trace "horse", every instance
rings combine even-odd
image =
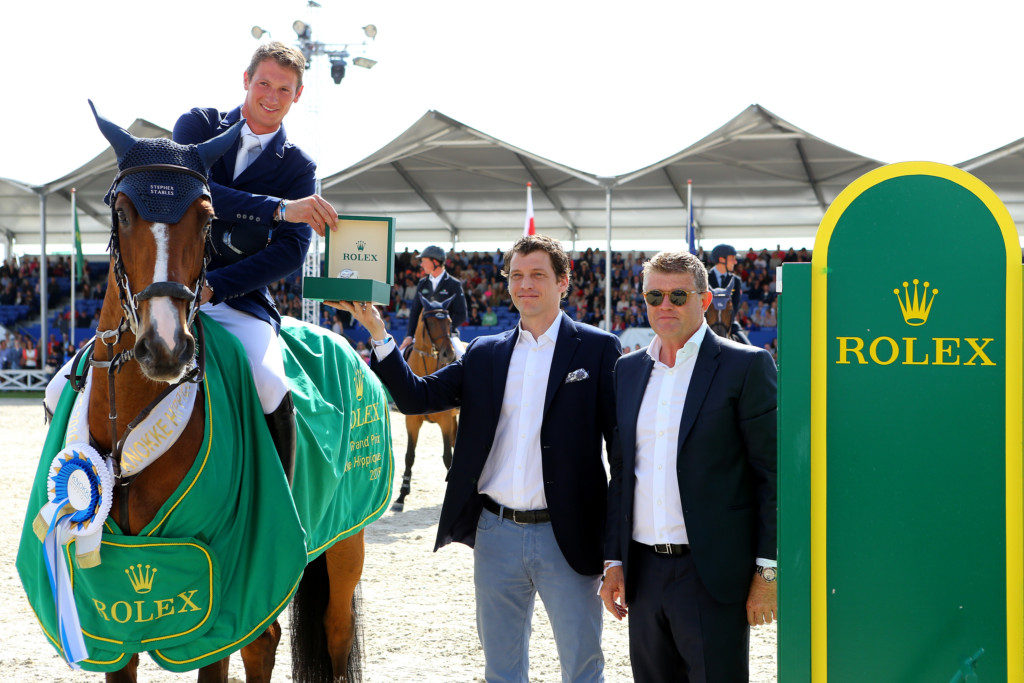
[[[425,376],[433,373],[456,360],[455,342],[451,337],[451,320],[447,309],[454,297],[438,302],[431,301],[420,295],[422,307],[414,341],[406,353],[406,359],[412,371],[419,376]],[[396,512],[403,511],[406,496],[410,493],[412,471],[419,432],[425,420],[440,426],[443,440],[443,451],[442,458],[446,469],[451,469],[452,451],[458,427],[458,408],[453,409],[425,415],[406,415],[407,447],[405,458],[405,468],[399,494],[391,509]]]
[[[733,309],[733,289],[737,280],[733,277],[726,288],[711,288],[713,296],[712,303],[705,312],[705,319],[712,331],[720,337],[750,345],[750,341],[739,327],[734,325],[734,317],[736,313]]]
[[[206,178],[210,167],[237,140],[240,122],[221,135],[199,145],[185,147],[166,140],[138,139],[92,110],[99,125],[118,157],[120,171],[107,197],[111,207],[110,270],[95,339],[72,363],[70,386],[79,392],[86,383],[86,372],[92,372],[88,400],[88,439],[104,457],[116,481],[109,509],[125,538],[141,534],[194,469],[203,442],[209,399],[204,390],[204,325],[198,313],[209,253],[213,208]],[[294,592],[292,619],[293,670],[296,680],[350,680],[359,676],[354,592],[363,568],[364,540],[361,530],[330,546],[305,568]],[[175,442],[138,472],[131,468],[124,449],[129,436],[163,398],[190,383],[197,384],[197,396]],[[273,622],[244,636],[251,640],[240,649],[247,681],[269,681],[282,631],[275,612]],[[163,222],[142,218],[136,187],[124,180],[137,173],[134,179],[178,198],[185,210],[177,221]],[[227,681],[229,654],[239,648],[225,648],[224,657],[198,668],[198,681]],[[107,681],[136,681],[139,656],[137,649],[118,670],[104,669]],[[153,583],[154,571],[139,567],[140,577],[125,569],[137,593],[145,593]],[[59,651],[67,658],[63,630],[60,645],[46,632]],[[143,622],[143,600],[138,601],[137,621]],[[230,458],[235,454],[221,452],[213,457]],[[170,607],[165,600],[159,616]],[[286,492],[288,483],[278,477]]]

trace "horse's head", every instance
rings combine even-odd
[[[174,382],[182,378],[195,354],[195,340],[190,329],[198,308],[206,270],[208,237],[213,210],[207,179],[210,167],[237,139],[241,122],[219,136],[201,144],[184,146],[166,139],[137,138],[99,115],[93,107],[98,125],[117,155],[119,172],[105,199],[112,212],[110,245],[112,277],[116,286],[124,320],[136,340],[133,352],[144,374],[155,381]]]
[[[731,330],[731,325],[735,315],[732,305],[735,280],[733,279],[726,288],[712,288],[712,304],[704,313],[709,326],[720,337],[727,338]]]
[[[448,309],[455,295],[440,302],[431,301],[420,295],[420,300],[422,307],[420,318],[425,332],[429,339],[433,352],[437,357],[441,366],[449,364],[455,360],[455,353],[451,338],[451,320]]]

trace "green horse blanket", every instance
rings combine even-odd
[[[147,651],[161,667],[174,671],[194,670],[225,657],[257,638],[287,605],[307,564],[335,542],[355,533],[382,515],[390,499],[393,466],[387,398],[379,381],[345,340],[321,328],[286,318],[279,338],[297,414],[298,444],[293,485],[290,491],[259,404],[244,351],[236,338],[202,314],[206,343],[206,372],[201,399],[205,415],[205,437],[192,468],[152,521],[138,536],[125,536],[111,518],[104,523],[98,566],[81,567],[70,542],[63,550],[88,657],[78,664],[88,671],[114,671],[124,666],[132,653]],[[55,412],[34,481],[16,563],[30,603],[47,638],[63,656],[57,614],[40,541],[32,523],[48,499],[46,481],[51,460],[65,445],[66,426],[76,395],[68,385]]]

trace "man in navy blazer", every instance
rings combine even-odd
[[[601,604],[597,591],[602,564],[606,479],[601,457],[601,441],[611,444],[615,418],[611,371],[621,348],[616,336],[571,320],[558,307],[568,287],[569,258],[558,242],[544,235],[530,235],[519,239],[504,259],[510,294],[522,317],[516,329],[472,340],[462,358],[424,378],[415,376],[404,361],[372,305],[343,303],[370,331],[376,347],[371,367],[383,380],[402,413],[430,413],[454,407],[461,407],[461,417],[434,550],[454,541],[473,546],[478,632],[484,649],[487,681],[524,681],[528,679],[528,648],[533,602],[538,591],[549,613],[565,681],[603,681],[603,657],[600,650]]]
[[[767,351],[717,337],[703,319],[711,298],[704,264],[688,252],[661,252],[644,265],[644,295],[649,319],[656,336],[648,348],[623,356],[616,365],[614,378],[618,419],[616,445],[611,453],[605,577],[600,594],[608,610],[619,619],[628,614],[631,663],[637,681],[742,681],[748,678],[749,626],[773,621],[776,606],[776,366]]]
[[[208,178],[216,217],[210,227],[214,249],[202,295],[202,310],[240,338],[251,364],[258,395],[289,481],[294,463],[295,430],[292,400],[286,384],[282,355],[276,351],[280,316],[266,286],[301,269],[311,239],[310,225],[322,236],[326,225],[336,229],[336,212],[330,204],[315,194],[316,165],[306,153],[288,141],[282,122],[291,105],[300,98],[306,58],[296,49],[275,41],[259,46],[242,78],[246,95],[242,105],[225,113],[213,108],[195,108],[178,118],[172,138],[181,144],[197,144],[216,136],[244,117],[245,121],[238,142],[215,163]]]

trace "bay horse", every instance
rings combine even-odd
[[[438,302],[431,301],[420,295],[420,300],[422,307],[414,341],[406,353],[406,359],[410,368],[416,375],[425,376],[433,373],[456,360],[455,343],[451,337],[451,319],[447,310],[454,297]],[[406,415],[407,447],[405,458],[405,468],[399,494],[391,509],[396,512],[403,512],[405,499],[411,489],[411,478],[419,432],[425,421],[437,424],[441,428],[443,443],[442,459],[446,469],[451,469],[452,451],[458,427],[458,408],[453,408],[445,411],[423,415]]]
[[[236,141],[242,121],[215,138],[192,148],[164,140],[141,140],[95,113],[97,122],[117,155],[120,171],[107,197],[111,207],[110,270],[89,366],[93,376],[88,404],[88,432],[99,453],[110,453],[117,480],[109,514],[126,536],[136,536],[147,526],[191,470],[204,439],[205,401],[197,399],[181,435],[163,454],[132,476],[124,476],[120,449],[131,430],[159,399],[182,382],[197,382],[202,397],[203,362],[202,323],[197,313],[210,249],[210,227],[214,212],[206,177],[212,164]],[[297,680],[347,680],[358,675],[357,657],[349,658],[356,632],[353,596],[363,568],[363,530],[329,547],[307,567],[293,601],[293,669]],[[164,188],[180,182],[170,193],[188,199],[191,189],[202,188],[177,221],[167,223],[144,219],[123,178],[137,172],[149,184],[153,172],[162,174]],[[276,619],[241,650],[247,681],[270,681],[282,628]],[[198,681],[228,681],[229,648],[226,657],[198,669]],[[122,669],[106,673],[106,681],[136,681],[139,656],[135,651]],[[69,381],[78,390],[86,380],[73,370]],[[203,167],[180,162],[197,154]],[[221,452],[218,457],[232,457],[237,454]]]

